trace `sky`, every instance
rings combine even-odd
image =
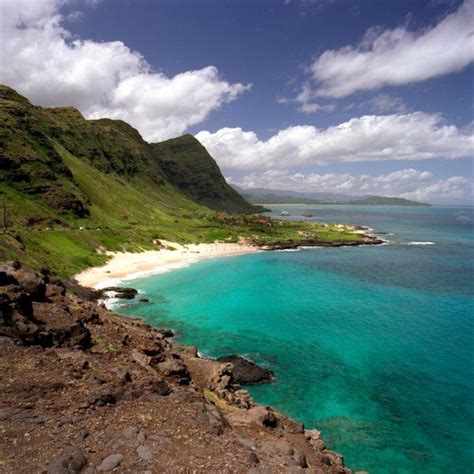
[[[0,82],[11,86],[39,106],[76,106],[86,118],[110,117],[125,120],[137,129],[146,141],[157,142],[190,132],[205,146],[218,163],[228,181],[247,188],[259,187],[307,192],[332,192],[361,195],[372,194],[402,197],[441,204],[473,204],[474,122],[473,118],[474,0],[0,0]]]

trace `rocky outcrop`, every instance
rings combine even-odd
[[[138,292],[136,289],[124,287],[108,287],[103,289],[101,294],[102,298],[109,297],[124,299],[134,299]]]
[[[247,359],[237,355],[221,356],[217,360],[222,363],[231,363],[233,367],[232,373],[234,382],[243,385],[253,385],[273,381],[275,377],[274,373],[270,370],[260,366]]]
[[[86,348],[91,346],[91,336],[81,319],[73,317],[69,312],[67,307],[59,305],[56,302],[65,296],[65,287],[49,281],[48,275],[42,275],[26,267],[22,267],[16,262],[8,262],[0,266],[0,336],[7,336],[15,339],[25,345],[38,345],[44,347],[79,347]]]
[[[64,186],[58,185],[50,186],[47,191],[43,193],[42,200],[52,208],[62,212],[71,212],[76,216],[80,218],[88,217],[90,213],[86,203],[78,197],[78,195],[64,188]]]
[[[119,316],[92,302],[87,302],[67,293],[63,284],[47,271],[38,273],[14,261],[0,266],[0,431],[0,456],[4,472],[45,472],[49,473],[120,472],[287,472],[349,473],[340,456],[327,449],[319,431],[307,429],[272,408],[256,404],[238,382],[243,379],[236,369],[236,359],[231,363],[197,357],[196,350],[175,342],[171,331],[155,329],[139,319]]]
[[[276,242],[271,245],[262,246],[261,249],[266,251],[283,250],[289,250],[296,249],[302,246],[307,247],[332,247],[336,248],[341,247],[354,247],[366,245],[379,245],[384,243],[385,241],[372,235],[361,234],[358,239],[353,241],[347,240],[342,240],[320,241],[313,239],[304,240],[303,242],[299,241],[288,240]]]

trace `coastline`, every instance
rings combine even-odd
[[[174,472],[178,466],[187,472],[291,472],[296,471],[350,474],[341,455],[327,448],[321,433],[287,417],[271,407],[257,403],[239,383],[235,364],[197,356],[197,348],[180,344],[169,329],[154,328],[140,319],[118,315],[93,301],[86,301],[67,293],[62,281],[50,274],[42,275],[14,260],[1,265],[2,315],[2,363],[0,374],[9,383],[1,390],[4,402],[0,408],[0,425],[9,443],[0,443],[0,452],[7,472],[18,472],[26,461],[27,470],[33,472],[63,472],[66,466],[80,466],[74,472],[104,471],[133,472],[156,469]],[[8,325],[6,315],[17,309],[15,297],[20,291],[25,303],[18,309],[13,324]],[[44,436],[44,425],[48,422],[48,436]],[[26,443],[15,441],[27,437]]]
[[[276,243],[270,246],[259,246],[243,241],[234,243],[216,242],[209,244],[181,244],[164,240],[160,241],[162,247],[158,250],[146,250],[142,252],[106,252],[110,258],[103,266],[87,268],[73,277],[80,286],[99,290],[107,287],[116,285],[122,280],[132,280],[142,276],[155,275],[185,267],[200,260],[212,258],[230,257],[265,251],[280,250],[292,250],[300,248],[319,247],[359,247],[365,245],[384,245],[386,240],[378,238],[365,227],[358,226],[353,233],[361,236],[361,240],[352,242],[343,241],[323,242],[311,240],[298,242],[286,242]]]
[[[296,242],[281,242],[275,243],[270,246],[259,246],[241,239],[238,243],[213,242],[215,243],[183,244],[163,240],[159,241],[161,248],[157,250],[150,250],[139,252],[106,252],[110,258],[105,264],[99,267],[90,267],[77,274],[73,277],[80,286],[89,288],[100,289],[115,285],[124,280],[129,280],[150,275],[163,273],[187,266],[203,259],[218,258],[242,255],[264,251],[287,250],[314,247],[339,247],[373,245],[383,245],[388,241],[376,237],[369,228],[361,226],[354,226],[353,233],[360,236],[360,240],[351,242],[335,240],[331,242],[317,241],[312,239]]]
[[[111,259],[102,267],[93,267],[85,270],[74,277],[80,286],[101,290],[125,280],[130,280],[147,275],[159,274],[185,267],[200,260],[248,254],[266,251],[279,251],[313,247],[317,248],[332,247],[378,245],[386,243],[375,236],[369,227],[355,226],[353,230],[362,239],[355,242],[336,241],[332,242],[282,242],[267,246],[258,246],[242,240],[237,243],[192,244],[184,245],[173,242],[160,240],[161,249],[137,253],[121,252],[107,252]],[[233,429],[255,423],[250,406],[259,411],[259,424],[262,411],[266,411],[272,420],[273,413],[277,413],[273,408],[257,403],[249,396],[248,392],[240,387],[222,389],[211,384],[210,401],[232,415],[225,415]],[[313,429],[309,430],[297,422],[287,417],[281,412],[276,416],[291,426],[290,432],[302,434],[312,451],[321,454],[325,459],[324,464],[328,463],[329,472],[352,473],[344,464],[343,456],[327,448],[320,431]],[[183,345],[171,338],[173,346],[180,351],[190,367],[199,367],[199,373],[203,366],[219,364],[215,359],[200,355],[197,347]],[[107,299],[99,300],[108,311],[114,311],[113,305],[107,304]],[[228,367],[226,374],[233,379],[233,368]],[[114,314],[120,319],[129,317]],[[188,358],[188,353],[192,354],[192,363]],[[244,405],[240,398],[240,394],[244,395]],[[141,318],[130,318],[135,321],[141,321]],[[230,408],[227,408],[230,396]],[[262,426],[267,428],[266,421]],[[235,393],[239,394],[235,399]]]
[[[234,243],[189,244],[185,245],[162,240],[162,248],[158,250],[145,251],[137,253],[123,252],[106,252],[110,259],[105,265],[98,267],[91,267],[74,276],[76,280],[81,286],[98,289],[113,285],[122,280],[133,279],[144,275],[164,273],[176,269],[184,267],[203,259],[227,257],[255,253],[261,251],[259,247],[244,242]]]

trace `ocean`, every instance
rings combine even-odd
[[[373,473],[472,473],[474,469],[473,435],[474,429],[474,298],[474,207],[411,207],[332,205],[279,205],[271,207],[276,217],[284,210],[291,212],[288,218],[367,225],[389,241],[386,245],[336,249],[318,248],[261,253],[202,261],[169,273],[127,281],[126,285],[138,288],[152,303],[124,302],[114,309],[123,314],[140,316],[153,325],[176,329],[180,341],[198,346],[201,354],[209,356],[240,354],[272,369],[277,375],[276,383],[249,388],[256,401],[270,405],[310,427],[321,430],[329,447],[343,454],[347,465],[354,470],[363,469]]]

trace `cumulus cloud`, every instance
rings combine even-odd
[[[378,195],[402,197],[421,201],[436,202],[473,202],[473,194],[474,184],[472,180],[461,176],[455,176],[444,179],[435,179],[430,172],[409,168],[383,175],[371,176],[365,174],[355,175],[348,173],[339,174],[335,173],[318,174],[290,173],[284,170],[269,170],[260,174],[252,173],[238,180],[230,178],[230,181],[244,188],[261,188],[300,191],[301,192],[317,192],[340,193],[352,195]]]
[[[339,98],[364,90],[370,90],[386,86],[395,86],[419,82],[461,70],[474,61],[474,0],[467,0],[457,10],[444,18],[436,25],[421,31],[413,32],[404,27],[389,29],[372,28],[368,30],[362,42],[356,46],[346,46],[340,49],[326,51],[311,64],[312,77],[319,84],[314,94],[319,97]]]
[[[267,140],[260,140],[254,132],[244,131],[240,128],[224,128],[212,133],[208,131],[201,131],[196,136],[215,158],[224,170],[281,169],[297,166],[318,165],[336,162],[351,162],[393,160],[418,160],[438,158],[454,159],[473,156],[474,138],[468,130],[459,129],[455,126],[444,124],[440,115],[417,112],[411,114],[371,115],[354,118],[339,125],[321,129],[311,126],[294,126],[280,131]]]
[[[1,0],[0,5],[0,82],[10,85],[39,105],[49,106],[74,105],[89,118],[110,117],[123,119],[138,129],[147,140],[156,141],[180,135],[189,127],[205,120],[212,111],[233,100],[250,87],[239,83],[232,84],[222,79],[217,69],[210,66],[169,77],[162,73],[154,71],[140,53],[130,50],[122,41],[100,42],[75,38],[62,26],[63,18],[60,14],[60,9],[68,0]]]

